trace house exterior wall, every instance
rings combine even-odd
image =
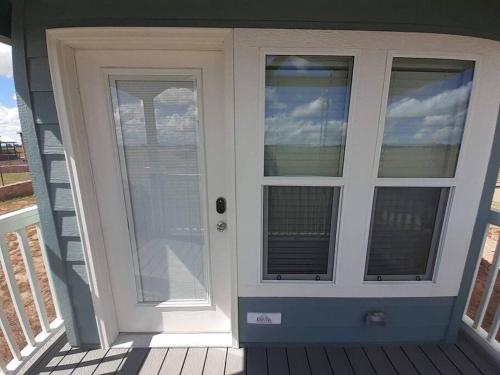
[[[21,0],[14,3],[12,36],[14,45],[16,86],[20,99],[23,130],[28,144],[30,167],[34,176],[34,189],[39,201],[41,224],[51,256],[52,271],[56,276],[57,291],[68,330],[68,337],[72,345],[96,345],[98,337],[75,210],[73,203],[50,77],[45,32],[47,28],[82,26],[175,26],[308,28],[439,32],[483,37],[500,40],[496,15],[500,14],[500,2],[484,0],[480,4],[462,0],[454,2],[452,8],[447,1],[404,2],[389,0],[375,3],[368,0],[350,2],[334,1],[310,1],[305,9],[303,3],[280,0],[245,2],[219,0],[215,3],[192,0],[162,2],[147,0],[139,2],[127,0],[122,2],[98,1],[55,0],[49,1]],[[454,303],[453,297],[441,302],[422,299],[411,307],[415,310],[424,309],[440,328],[432,340],[443,339]],[[244,325],[244,316],[240,316],[241,341],[256,342],[264,340],[267,334],[247,331]],[[271,302],[261,299],[255,301],[241,298],[240,303],[241,314],[248,310],[249,305],[266,307]],[[359,300],[352,303],[352,311],[345,307],[342,316],[348,317],[371,301]],[[323,317],[343,301],[325,301],[318,313]],[[311,300],[297,299],[287,301],[293,311],[303,306],[310,306]],[[400,305],[395,302],[393,311],[408,311],[406,302],[401,299]],[[417,340],[424,339],[421,335],[410,336]],[[408,314],[408,323],[416,315]],[[343,341],[356,338],[345,336]],[[433,329],[429,325],[422,330]]]

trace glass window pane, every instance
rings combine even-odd
[[[206,277],[204,268],[207,244],[205,236],[206,230],[201,194],[203,190],[202,168],[198,158],[201,153],[198,126],[196,77],[188,76],[168,77],[139,80],[117,80],[113,93],[113,103],[116,121],[116,128],[120,160],[125,191],[129,223],[132,240],[139,302],[206,301],[208,297]]]
[[[379,177],[454,177],[462,139],[473,77],[474,63],[469,61],[415,58],[394,58],[391,75],[388,102],[379,169]]]
[[[374,205],[372,217],[366,280],[401,280],[416,279],[420,280],[431,279],[445,213],[449,189],[436,187],[377,187],[375,191]]]
[[[353,57],[269,55],[266,57],[265,100],[265,153],[264,176],[342,176],[352,71]]]
[[[264,279],[278,280],[283,279],[310,279],[323,280],[332,278],[333,260],[340,188],[326,187],[284,186],[265,186],[264,192]]]

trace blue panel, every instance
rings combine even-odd
[[[392,342],[436,342],[444,339],[455,297],[417,298],[285,298],[239,297],[239,329],[240,341],[247,344],[254,343],[340,343],[363,342],[383,343]],[[282,325],[259,325],[247,323],[247,312],[282,313]],[[365,324],[365,314],[370,311],[384,311],[386,318],[386,326],[369,326]]]

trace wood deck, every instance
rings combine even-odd
[[[211,348],[128,349],[88,350],[69,347],[63,336],[30,371],[29,374],[118,374],[222,375],[226,374],[239,375],[345,375],[419,375],[500,375],[500,368],[491,361],[466,338],[462,336],[456,345],[353,346],[343,347],[339,346],[283,347],[265,347],[243,349]]]

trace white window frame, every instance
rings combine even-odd
[[[235,29],[236,161],[237,173],[239,296],[247,297],[408,297],[456,296],[458,292],[479,201],[496,120],[500,95],[500,72],[496,61],[500,56],[500,50],[497,42],[458,36],[408,33],[335,31]],[[328,55],[354,56],[354,63],[343,173],[343,177],[264,177],[264,151],[265,54]],[[392,60],[395,56],[472,60],[475,64],[472,90],[456,173],[454,178],[377,178]],[[262,223],[262,185],[317,186],[342,186],[341,211],[339,218],[335,259],[334,279],[330,282],[312,281],[262,281],[263,250]],[[436,257],[433,280],[364,281],[374,186],[433,186],[450,188],[450,196],[441,236],[440,249]]]

